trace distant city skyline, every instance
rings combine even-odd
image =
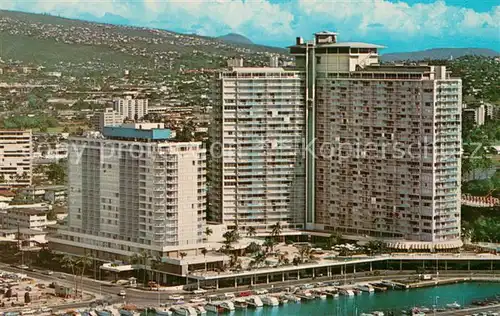
[[[449,47],[476,47],[500,50],[500,7],[496,1],[482,1],[448,0],[444,1],[416,0],[395,1],[391,0],[315,1],[302,0],[294,1],[261,0],[243,1],[170,1],[148,0],[49,0],[8,0],[0,2],[0,9],[13,10],[36,13],[47,13],[63,17],[115,24],[130,25],[164,29],[177,32],[210,36],[220,36],[229,33],[237,33],[247,37],[257,44],[282,47],[290,45],[298,35],[308,37],[319,30],[329,30],[341,33],[343,41],[367,41],[388,46],[383,52],[397,52]]]

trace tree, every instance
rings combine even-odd
[[[79,268],[81,273],[80,276],[80,285],[82,297],[83,297],[83,278],[85,271],[86,268],[91,266],[93,262],[92,258],[90,257],[88,253],[85,253],[85,255],[77,260],[76,263]]]
[[[260,252],[262,248],[260,245],[254,242],[251,242],[245,249],[247,253],[253,253]]]
[[[4,174],[0,174],[0,183],[5,183],[6,182],[5,175]]]
[[[70,269],[72,273],[74,280],[75,286],[74,288],[75,298],[77,297],[78,287],[76,272],[75,273],[76,266],[76,262],[74,258],[68,255],[66,255],[61,259],[62,267]]]
[[[307,261],[313,260],[315,259],[313,254],[312,252],[312,248],[308,245],[304,245],[306,246],[301,246],[299,249],[300,262],[303,263]]]
[[[207,268],[206,255],[208,252],[209,251],[205,248],[202,248],[201,251],[202,255],[203,254],[205,261],[205,271],[207,271]]]
[[[237,243],[240,239],[240,236],[236,228],[232,230],[228,231],[223,234],[223,238],[225,239],[223,242],[227,251],[232,249],[232,245],[233,243]]]
[[[279,221],[277,223],[271,226],[271,236],[277,241],[279,241],[280,238],[282,233],[282,227]]]
[[[206,227],[205,232],[205,234],[207,237],[213,234],[213,230],[209,227]]]
[[[53,163],[49,165],[47,173],[48,180],[55,184],[64,184],[66,181],[66,168],[63,161],[62,161],[58,163]]]
[[[374,255],[382,253],[385,249],[385,243],[379,240],[370,240],[365,247],[370,255]]]
[[[267,237],[264,242],[263,245],[266,249],[266,252],[269,252],[270,249],[272,253],[274,251],[274,247],[275,243],[274,239]]]
[[[336,245],[340,244],[341,240],[342,240],[342,236],[340,233],[336,232],[332,232],[328,238],[328,242],[327,243],[330,248]]]
[[[185,259],[183,258],[187,256],[187,253],[185,252],[180,252],[179,254],[181,258],[182,259],[180,260]]]
[[[254,236],[256,235],[256,231],[255,227],[252,226],[248,228],[247,232],[247,236],[250,237]]]
[[[140,264],[142,265],[143,273],[143,283],[145,287],[147,285],[146,281],[146,274],[147,276],[146,267],[148,262],[153,258],[149,252],[145,250],[143,250],[138,254],[134,254],[131,258],[131,262],[135,264]]]

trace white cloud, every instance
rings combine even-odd
[[[423,3],[411,5],[404,2],[392,2],[385,0],[373,0],[348,2],[344,1],[336,2],[299,0],[299,8],[306,12],[309,18],[320,15],[323,19],[330,19],[342,24],[342,28],[351,30],[356,33],[366,34],[369,30],[371,25],[377,25],[387,32],[411,37],[424,35],[443,36],[453,33],[462,34],[474,34],[480,29],[485,33],[485,28],[498,33],[500,29],[499,6],[489,12],[479,13],[473,10],[455,6],[448,6],[442,1],[437,1],[433,3]]]
[[[477,12],[471,9],[449,5],[442,1],[409,5],[404,2],[396,2],[385,0],[298,0],[294,2],[272,2],[268,0],[84,0],[0,0],[0,8],[37,12],[46,12],[74,18],[89,14],[100,18],[108,12],[120,16],[137,25],[142,25],[213,36],[229,32],[239,33],[247,36],[258,42],[266,42],[291,43],[294,37],[300,35],[308,37],[314,32],[324,29],[339,31],[343,40],[396,40],[408,43],[430,37],[435,39],[446,40],[452,36],[459,35],[470,38],[486,39],[498,45],[500,38],[500,6],[493,7],[489,12]]]

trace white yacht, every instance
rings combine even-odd
[[[279,300],[275,297],[268,295],[264,295],[260,296],[261,299],[263,304],[267,306],[279,306]]]
[[[263,303],[259,296],[248,296],[246,300],[249,306],[257,308],[258,307],[262,307],[263,305]]]
[[[361,284],[356,286],[356,289],[366,292],[370,293],[374,293],[375,291],[375,290],[371,285],[367,284]]]
[[[169,316],[173,315],[173,312],[169,309],[171,308],[163,307],[158,307],[160,308],[155,308],[155,312],[156,316]]]
[[[455,301],[454,303],[447,304],[446,307],[451,308],[459,308],[462,306]]]
[[[207,313],[206,309],[201,305],[196,305],[198,306],[194,306],[195,309],[198,315],[206,315]]]
[[[223,312],[224,310],[223,308],[219,306],[219,302],[209,302],[203,307],[207,310],[206,311],[218,314],[219,312]]]
[[[185,305],[181,306],[177,306],[173,307],[174,311],[176,315],[187,316],[196,316],[197,314],[197,313],[196,309],[190,306],[186,306]]]
[[[346,289],[340,288],[339,291],[340,294],[346,296],[352,297],[355,296],[354,290],[353,292],[351,289]]]
[[[235,309],[234,303],[231,301],[221,301],[220,304],[221,307],[225,309],[223,310],[230,311],[234,311]]]

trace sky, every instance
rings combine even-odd
[[[210,36],[218,36],[230,33],[242,34],[258,44],[283,47],[294,44],[296,36],[301,36],[307,39],[312,38],[313,33],[324,30],[339,32],[339,41],[360,41],[380,44],[387,47],[385,52],[408,51],[447,47],[474,47],[489,48],[500,51],[500,0],[298,0],[40,0],[0,0],[0,9],[50,14],[93,21],[158,28],[179,32]]]

